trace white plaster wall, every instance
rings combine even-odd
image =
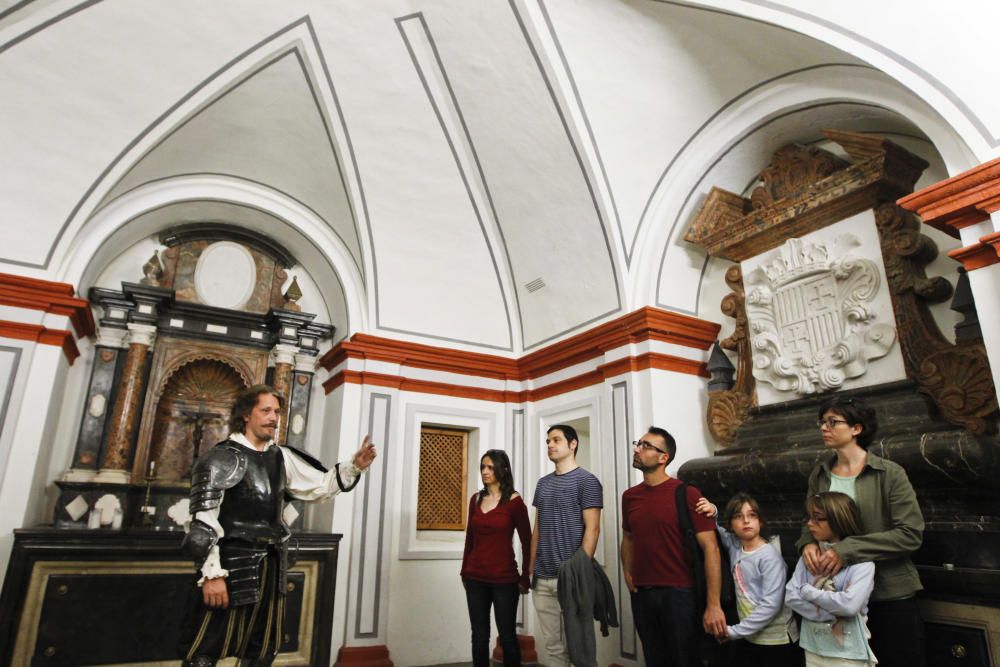
[[[12,406],[4,426],[11,439],[0,492],[0,507],[4,508],[0,521],[0,570],[5,573],[13,541],[12,530],[40,523],[47,508],[46,491],[50,461],[53,450],[49,444],[57,427],[59,406],[62,400],[68,362],[60,346],[44,345],[33,345],[17,373],[25,378],[15,380],[14,391],[19,402]]]
[[[393,662],[402,666],[466,661],[470,653],[470,631],[464,593],[459,575],[465,536],[464,531],[415,531],[416,492],[419,469],[419,445],[421,424],[473,430],[468,461],[469,495],[480,485],[478,466],[481,455],[492,448],[509,450],[509,425],[504,404],[434,395],[400,392],[392,411],[396,413],[391,464],[396,482],[388,510],[391,557],[387,574],[392,593],[388,610],[387,638]],[[523,493],[523,480],[515,478],[515,487]]]

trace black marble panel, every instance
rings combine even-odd
[[[186,571],[187,558],[180,550],[181,535],[162,532],[140,531],[112,532],[49,529],[15,530],[15,542],[0,601],[0,664],[10,664],[19,638],[36,637],[32,646],[23,645],[32,665],[79,665],[84,655],[86,664],[124,664],[176,659],[180,625],[191,596],[199,593],[193,566]],[[307,533],[296,535],[298,564],[316,568],[316,581],[307,584],[304,573],[292,573],[288,580],[286,628],[281,652],[296,653],[303,637],[311,637],[311,665],[330,665],[330,645],[339,535]],[[305,591],[315,583],[313,628],[299,628]],[[32,575],[48,577],[41,589],[31,589]]]
[[[114,401],[120,362],[124,357],[123,349],[96,345],[89,387],[81,421],[72,468],[97,470],[101,452]]]
[[[840,396],[859,396],[878,411],[879,428],[870,451],[904,466],[917,494],[926,523],[923,546],[912,558],[920,569],[926,595],[1000,607],[1000,437],[978,436],[940,420],[929,403],[909,381],[849,392],[839,392]],[[773,532],[780,537],[783,555],[792,567],[799,557],[794,545],[804,525],[804,503],[809,473],[820,460],[833,455],[823,447],[816,423],[823,396],[755,409],[739,431],[734,445],[710,457],[688,461],[681,468],[677,476],[698,488],[717,505],[723,505],[735,492],[746,491],[756,497]]]
[[[926,623],[927,664],[936,667],[990,667],[991,663],[987,637],[984,630],[937,623]]]
[[[308,426],[309,401],[311,393],[313,374],[297,370],[293,371],[288,416],[289,421],[286,438],[287,444],[301,449],[305,449],[305,443]],[[296,433],[296,427],[301,424],[300,430]]]

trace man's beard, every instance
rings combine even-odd
[[[643,472],[650,472],[656,470],[659,466],[659,464],[648,465],[644,465],[640,459],[634,457],[632,463],[632,467],[637,469]]]

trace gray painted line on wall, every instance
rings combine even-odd
[[[584,328],[607,317],[620,312],[621,308],[619,303],[619,307],[610,310],[596,316],[588,320],[573,326],[561,332],[557,333],[535,342],[530,345],[523,345],[522,348],[525,351],[532,349],[561,337],[565,335]]]
[[[321,103],[317,92],[310,77],[302,55],[299,50],[295,48],[294,52],[318,112],[322,120],[330,151],[333,156],[341,186],[343,188],[344,198],[348,206],[352,221],[357,242],[357,250],[359,255],[363,255],[360,240],[360,231],[356,212],[350,197],[340,158],[338,154],[327,114],[324,113],[324,107]],[[364,286],[366,280],[364,272],[358,261],[354,256],[352,251],[351,255],[358,270]],[[353,250],[344,240],[337,231],[331,221],[326,221],[328,225],[349,250]],[[318,48],[318,43],[314,45]],[[322,220],[322,216],[317,216]]]
[[[440,126],[453,158],[489,253],[497,282],[504,302],[508,331],[508,347],[499,349],[513,350],[513,338],[510,306],[493,247],[488,237],[483,216],[477,204],[467,175],[460,160],[457,150],[436,100],[403,26],[404,21],[418,21],[431,48],[440,73],[450,96],[452,104],[461,124],[469,150],[472,154],[479,173],[481,184],[485,192],[507,256],[507,261],[514,290],[514,297],[523,341],[523,324],[512,265],[490,192],[471,136],[433,37],[421,12],[394,19],[426,95]]]
[[[616,497],[620,497],[628,485],[623,486],[623,481],[619,476],[620,469],[624,464],[619,461],[618,455],[620,450],[627,453],[628,432],[631,433],[630,415],[628,407],[628,381],[622,381],[612,385],[612,428],[613,440],[612,444],[615,461],[613,468]],[[620,653],[622,657],[636,659],[637,655],[635,638],[634,621],[631,617],[631,607],[626,608],[626,591],[621,590],[624,577],[623,568],[620,558],[616,560],[619,613],[621,625],[619,635]],[[615,507],[617,544],[621,544],[623,537],[621,502],[616,502]],[[619,409],[622,414],[625,432],[620,434],[617,429]],[[626,631],[632,632],[632,651],[628,650],[625,645]],[[626,612],[632,623],[626,624]],[[627,471],[624,482],[628,482]],[[621,396],[620,402],[618,399],[619,391]],[[623,455],[622,461],[627,460]]]
[[[64,19],[100,2],[102,0],[87,0],[44,22],[17,36],[0,46],[0,54],[19,43],[42,31]],[[0,15],[0,20],[21,9],[34,0],[26,0],[10,7]]]
[[[375,301],[376,323],[378,316],[378,296],[379,298],[377,263],[370,214],[362,181],[360,169],[348,128],[347,123],[327,62],[311,20],[306,16],[306,26],[319,56],[320,63],[330,90],[346,143],[358,190],[365,222],[371,256],[372,277]],[[367,278],[364,279],[367,286]]]
[[[527,459],[525,435],[524,431],[525,423],[525,409],[512,409],[512,415],[510,436],[514,446],[513,457],[511,461],[511,470],[518,470],[521,483],[521,495],[525,500],[526,459]],[[516,626],[523,629],[526,625],[525,614],[525,604],[519,604],[517,608]],[[522,561],[526,561],[530,554],[522,554]]]
[[[704,171],[689,191],[678,209],[667,236],[667,241],[664,245],[659,264],[660,269],[657,276],[656,293],[657,297],[656,306],[696,316],[700,310],[700,302],[701,290],[709,256],[706,255],[706,259],[701,271],[696,292],[695,307],[693,311],[668,306],[659,301],[659,294],[662,277],[662,269],[667,251],[670,246],[670,241],[689,202],[702,182],[717,164],[742,142],[761,129],[779,120],[792,115],[819,108],[835,106],[858,106],[885,110],[891,113],[895,112],[883,106],[871,103],[849,102],[827,102],[802,107],[788,111],[766,119],[751,127],[722,151]]]
[[[358,579],[355,632],[355,638],[370,638],[378,636],[381,584],[385,507],[385,498],[387,483],[387,456],[382,456],[382,475],[379,496],[376,560],[373,575],[375,579],[375,589],[373,605],[373,632],[361,632],[361,615],[363,600],[363,588],[367,560],[365,556],[369,513],[369,504],[371,487],[370,478],[365,480],[365,493],[364,497],[361,534],[359,574]],[[388,439],[392,395],[372,393],[369,398],[369,422],[368,433],[374,433],[374,408],[376,400],[385,401],[385,415],[384,434]],[[384,455],[388,450],[387,439],[382,444]]]
[[[554,27],[552,20],[543,0],[538,0],[538,4],[564,68],[595,154],[598,166],[607,191],[626,262],[626,268],[630,265],[634,244],[631,248],[627,246],[620,216],[614,194],[598,145],[597,141],[570,66]]]
[[[721,106],[699,126],[676,152],[661,173],[651,190],[638,221],[635,234],[631,246],[633,250],[637,241],[639,233],[646,221],[650,208],[658,190],[668,174],[679,160],[681,156],[706,128],[728,109],[745,97],[757,90],[776,81],[808,71],[832,67],[854,67],[878,71],[871,67],[864,65],[837,63],[826,63],[801,68],[789,71],[764,80],[744,90]]]
[[[745,0],[750,3],[810,21],[827,29],[852,39],[885,56],[924,80],[950,101],[967,119],[992,149],[1000,145],[1000,138],[992,135],[977,114],[972,111],[959,96],[942,82],[914,62],[870,39],[815,15],[767,0]]]
[[[522,18],[513,0],[507,0],[509,4],[529,50],[535,62],[541,77],[548,91],[555,110],[560,120],[570,146],[574,154],[582,176],[589,192],[590,198],[599,222],[605,242],[612,273],[615,281],[617,304],[617,311],[622,310],[622,280],[618,273],[618,267],[615,261],[607,226],[599,206],[595,190],[585,167],[581,153],[574,139],[567,120],[559,103],[552,84],[545,70],[539,54],[532,41]]]
[[[273,185],[240,175],[228,173],[204,171],[206,172],[184,172],[156,178],[145,181],[126,190],[94,211],[91,217],[95,216],[108,207],[114,202],[139,189],[154,183],[158,183],[178,178],[207,176],[222,177],[247,182],[278,193],[299,205],[327,224],[330,230],[350,252],[350,247],[337,230],[331,225],[312,207],[293,195]],[[281,219],[277,214],[244,203],[225,200],[199,198],[199,199],[171,201],[167,204],[150,209],[152,211],[177,203],[188,202],[214,201],[226,203],[234,206],[252,209],[266,214],[271,217]],[[352,261],[364,279],[363,272],[353,254],[349,252]],[[312,238],[309,238],[310,243],[319,250],[319,247]]]
[[[188,199],[174,200],[146,210],[139,214],[128,219],[119,229],[141,216],[178,204],[187,203],[196,203],[213,202],[229,204],[253,210],[273,218],[278,218],[273,213],[252,205],[244,203],[236,203],[226,200],[211,198]],[[347,319],[345,328],[339,338],[336,337],[341,330],[338,325],[335,335],[334,341],[345,338],[350,330],[350,312],[347,306],[347,299],[346,290],[339,274],[332,265],[333,272],[341,291],[345,298],[345,315]],[[303,234],[302,237],[323,256],[324,251],[312,237]],[[224,176],[242,180],[251,180],[236,176],[225,174],[207,174],[211,175]],[[184,174],[185,176],[198,175],[200,174]],[[168,179],[155,179],[159,181]]]
[[[1000,145],[1000,138],[990,134],[982,120],[949,87],[919,66],[900,55],[861,35],[815,15],[767,0],[745,0],[746,2],[812,22],[836,33],[854,40],[885,56],[924,80],[950,100],[974,127],[992,149]],[[673,0],[649,0],[654,2],[729,16],[769,26],[804,36],[817,41],[823,41],[789,27],[780,25],[767,20],[715,8],[693,5]]]
[[[0,409],[0,443],[3,442],[3,433],[5,429],[7,416],[11,400],[15,382],[21,359],[23,348],[7,346],[0,346],[0,352],[7,352],[14,355],[10,375],[7,382],[2,406]],[[5,474],[8,459],[9,451],[2,451],[0,454],[0,480]]]
[[[1,12],[0,13],[0,20],[4,20],[3,19],[19,10],[35,1],[36,0],[20,0]]]
[[[265,44],[294,29],[300,25],[309,23],[309,17],[305,16],[264,38],[242,52],[195,86],[149,124],[124,147],[101,172],[84,193],[60,228],[47,254],[43,263],[39,264],[0,257],[0,261],[25,267],[47,269],[57,246],[72,221],[86,201],[110,172],[138,143],[186,102],[232,67],[252,54]],[[285,51],[277,57],[285,55],[289,51]],[[238,85],[246,78],[240,80],[234,85]],[[256,70],[247,75],[251,76]]]

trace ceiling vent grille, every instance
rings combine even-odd
[[[525,284],[525,288],[531,293],[539,290],[546,286],[546,284],[542,278],[537,278]]]

